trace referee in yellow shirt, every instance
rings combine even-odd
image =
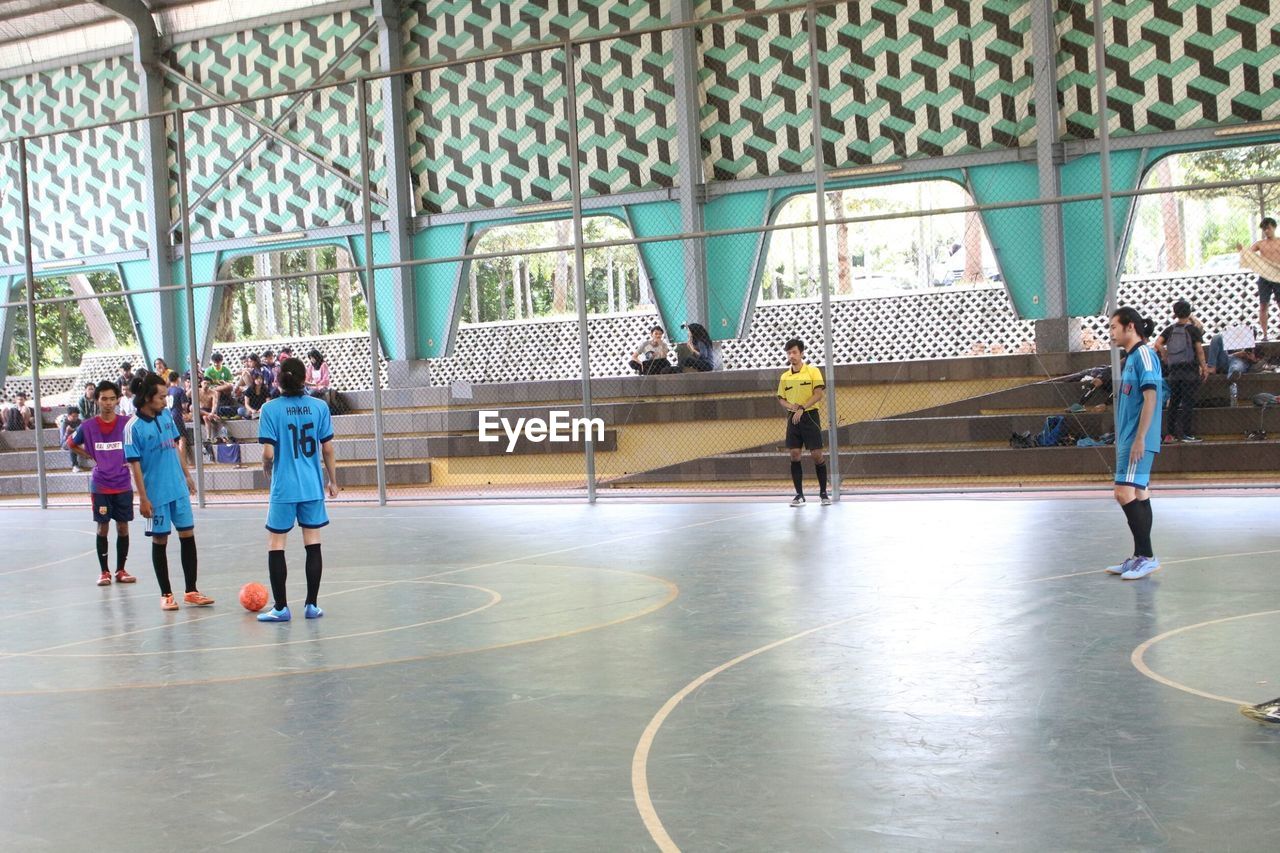
[[[804,342],[798,338],[793,338],[784,345],[790,367],[780,377],[777,394],[780,403],[788,412],[785,442],[791,456],[791,472],[796,494],[790,506],[799,507],[805,505],[801,457],[801,447],[809,450],[814,461],[821,502],[825,506],[831,503],[827,490],[827,470],[823,449],[823,437],[818,406],[825,396],[825,381],[819,369],[804,362]]]

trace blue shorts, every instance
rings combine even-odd
[[[190,497],[184,493],[180,498],[163,505],[153,504],[152,513],[152,518],[148,520],[146,532],[146,536],[168,536],[174,527],[180,532],[192,530],[195,526]]]
[[[324,527],[329,523],[324,499],[300,502],[278,502],[274,501],[270,502],[265,528],[272,533],[288,533],[294,526],[295,520],[300,527],[312,529]]]
[[[122,522],[129,522],[134,519],[133,500],[132,490],[114,494],[92,493],[91,497],[94,521],[100,524],[107,523],[111,521]]]
[[[1114,481],[1116,485],[1132,486],[1139,489],[1144,489],[1148,487],[1154,462],[1157,454],[1153,451],[1146,451],[1139,462],[1134,464],[1129,461],[1130,447],[1126,445],[1116,445],[1116,472]]]

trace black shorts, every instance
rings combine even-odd
[[[787,448],[792,449],[804,448],[810,450],[819,450],[823,448],[823,435],[818,411],[814,408],[805,411],[798,424],[794,422],[793,415],[788,413],[785,443]]]
[[[132,490],[119,493],[111,494],[92,493],[92,500],[94,521],[100,524],[112,521],[123,522],[129,522],[134,519],[133,498]]]
[[[1269,304],[1274,293],[1278,302],[1280,302],[1280,283],[1274,282],[1258,276],[1258,285],[1259,305],[1264,306]]]

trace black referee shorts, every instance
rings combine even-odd
[[[799,423],[795,423],[792,414],[787,414],[787,427],[785,444],[788,449],[795,449],[803,447],[809,450],[818,450],[824,448],[823,435],[818,410],[814,409],[804,411]]]

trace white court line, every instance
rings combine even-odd
[[[1212,700],[1237,705],[1254,704],[1249,702],[1196,689],[1161,675],[1150,668],[1145,662],[1145,654],[1151,647],[1164,640],[1177,635],[1210,626],[1254,617],[1280,614],[1280,610],[1269,610],[1210,620],[1167,631],[1148,640],[1141,644],[1131,653],[1130,660],[1133,666],[1142,674],[1162,684],[1193,695]]]
[[[336,790],[330,792],[316,800],[291,812],[266,823],[227,841],[223,843],[222,847],[233,844],[275,824],[287,819],[315,806],[329,799],[336,794]]]
[[[648,723],[633,754],[632,765],[632,784],[634,800],[647,830],[654,841],[663,853],[679,853],[679,848],[666,830],[654,806],[650,795],[647,773],[647,761],[654,741],[660,729],[670,715],[685,698],[704,684],[728,669],[755,656],[814,633],[849,622],[860,617],[860,613],[794,634],[743,654],[703,674],[689,683],[669,699]]]
[[[25,572],[29,572],[81,559],[87,556],[96,555],[96,549],[90,549],[90,550],[76,554],[57,560],[29,567],[2,572],[0,572],[0,576],[7,576]]]
[[[1162,566],[1177,565],[1203,561],[1280,554],[1280,548],[1250,552],[1242,552],[1165,560],[1160,561]],[[1103,573],[1104,569],[1094,569],[1045,577],[1034,578],[1013,582],[1013,585],[1055,580],[1076,577],[1086,575]]]
[[[667,700],[647,725],[633,754],[631,773],[634,801],[644,824],[654,842],[663,853],[679,853],[679,848],[666,830],[654,807],[648,783],[647,764],[654,741],[663,724],[680,703],[693,692],[726,670],[748,659],[814,633],[852,621],[858,616],[849,616],[787,637],[743,654],[699,676]],[[1146,651],[1158,642],[1178,634],[1207,626],[1256,616],[1280,614],[1280,609],[1218,619],[1169,631],[1143,643],[1131,654],[1131,663],[1143,674],[1162,684],[1202,697],[1232,704],[1248,704],[1238,700],[1198,690],[1160,675],[1149,668],[1143,659]],[[1280,548],[1261,551],[1201,556],[1166,561],[1165,565],[1280,553]],[[1089,570],[1079,572],[1025,580],[1016,583],[1047,581],[1098,573],[1103,570]]]

